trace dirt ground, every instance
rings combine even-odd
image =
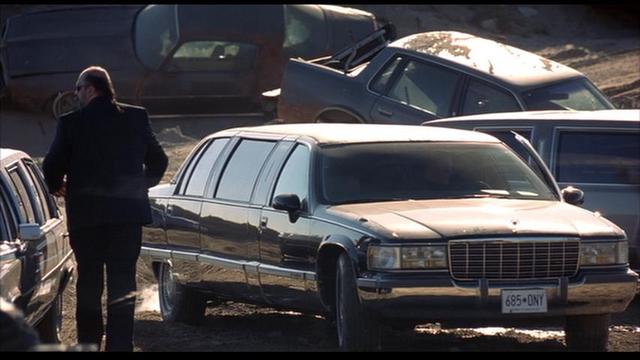
[[[575,68],[584,73],[613,100],[619,108],[640,108],[640,28],[637,17],[618,16],[619,21],[597,15],[605,10],[579,5],[514,5],[510,6],[498,5],[352,5],[391,20],[398,27],[398,37],[419,31],[454,30],[474,33],[529,50]],[[337,351],[334,329],[324,319],[294,313],[230,302],[207,310],[206,321],[200,327],[162,322],[160,315],[155,282],[147,270],[139,267],[138,285],[139,291],[135,328],[135,351]],[[563,333],[560,328],[540,329],[510,329],[492,328],[444,330],[432,323],[409,331],[399,331],[385,336],[383,350],[390,351],[565,351]],[[55,133],[56,121],[46,115],[0,110],[0,146],[25,150],[37,159],[43,157]],[[623,312],[612,317],[609,345],[610,351],[640,352],[640,296]],[[201,136],[209,132],[204,128],[198,133],[188,132],[179,125],[166,128],[156,128],[157,134],[171,160],[163,182],[170,179]],[[75,279],[64,293],[63,344],[75,345]],[[21,5],[2,5],[0,20],[24,10]]]

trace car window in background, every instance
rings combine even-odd
[[[425,110],[440,117],[444,117],[449,115],[454,94],[460,75],[441,67],[414,61],[408,61],[400,76],[387,95],[388,96],[405,104]]]
[[[287,57],[300,57],[304,58],[313,57],[327,49],[328,39],[328,31],[323,11],[315,5],[289,4],[284,6],[285,28],[285,33],[283,45],[283,51]]]
[[[178,50],[174,53],[170,62],[167,67],[167,70],[173,72],[203,71],[234,71],[247,70],[254,67],[257,52],[257,48],[254,44],[249,44],[221,41],[195,41],[182,44]]]
[[[137,55],[144,65],[152,69],[158,68],[167,55],[172,51],[178,40],[176,19],[177,19],[176,9],[177,5],[150,5],[141,10],[137,17],[134,25],[135,39],[135,48]]]
[[[306,205],[308,201],[308,189],[309,183],[308,178],[310,153],[308,148],[303,145],[297,145],[297,146],[287,161],[277,181],[277,184],[273,196],[284,194],[294,194],[298,196],[303,209],[306,209]]]
[[[511,94],[506,91],[473,79],[471,79],[465,97],[462,111],[462,115],[468,115],[486,113],[520,111],[522,110],[517,101]]]
[[[228,138],[221,138],[213,141],[206,149],[195,165],[195,169],[190,177],[185,191],[185,195],[190,196],[203,196],[206,184],[210,173],[219,155],[229,140]]]
[[[395,70],[400,63],[404,59],[398,56],[392,61],[387,64],[383,69],[376,77],[373,81],[371,87],[372,90],[379,93],[384,93],[385,90]]]
[[[544,87],[528,91],[522,94],[527,110],[601,110],[614,108],[598,94],[594,86],[584,79],[575,79]]]
[[[215,198],[245,202],[249,201],[255,181],[264,162],[276,144],[275,142],[251,140],[244,139],[236,148],[225,168],[219,183]]]
[[[640,133],[636,132],[625,133],[621,132],[562,131],[559,134],[559,141],[556,156],[556,178],[560,182],[640,185],[640,143],[639,139]]]
[[[534,173],[515,153],[503,145],[494,143],[479,144],[475,143],[376,143],[327,146],[322,148],[321,173],[321,195],[328,204],[405,200],[472,197],[499,197],[519,199],[554,200],[554,195],[541,178]]]

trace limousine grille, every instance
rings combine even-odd
[[[452,277],[459,280],[492,279],[541,279],[571,276],[577,272],[579,257],[579,240],[523,240],[511,241],[491,240],[489,241],[453,241],[449,243],[449,264]]]

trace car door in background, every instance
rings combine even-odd
[[[638,246],[637,242],[640,237],[640,219],[637,215],[640,211],[640,129],[592,127],[557,127],[554,131],[552,149],[551,168],[561,187],[572,185],[584,191],[585,195],[584,208],[598,212],[625,230],[629,239],[631,247]]]

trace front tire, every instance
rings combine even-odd
[[[57,344],[62,342],[61,334],[62,332],[62,294],[58,294],[53,302],[51,307],[38,325],[37,328],[39,335],[40,341],[44,343]]]
[[[207,304],[204,296],[196,291],[178,283],[174,277],[171,265],[167,263],[163,263],[160,267],[159,280],[159,298],[161,314],[164,321],[173,322],[181,322],[193,325],[201,323],[204,317]]]
[[[607,352],[608,339],[610,318],[610,314],[599,314],[595,315],[567,316],[566,320],[565,327],[565,339],[566,345],[569,351],[574,351]]]
[[[338,344],[341,350],[346,351],[370,351],[379,350],[380,346],[381,326],[368,310],[363,307],[357,294],[356,281],[356,275],[351,261],[346,253],[342,253],[337,261],[336,282],[336,324],[338,336]]]

